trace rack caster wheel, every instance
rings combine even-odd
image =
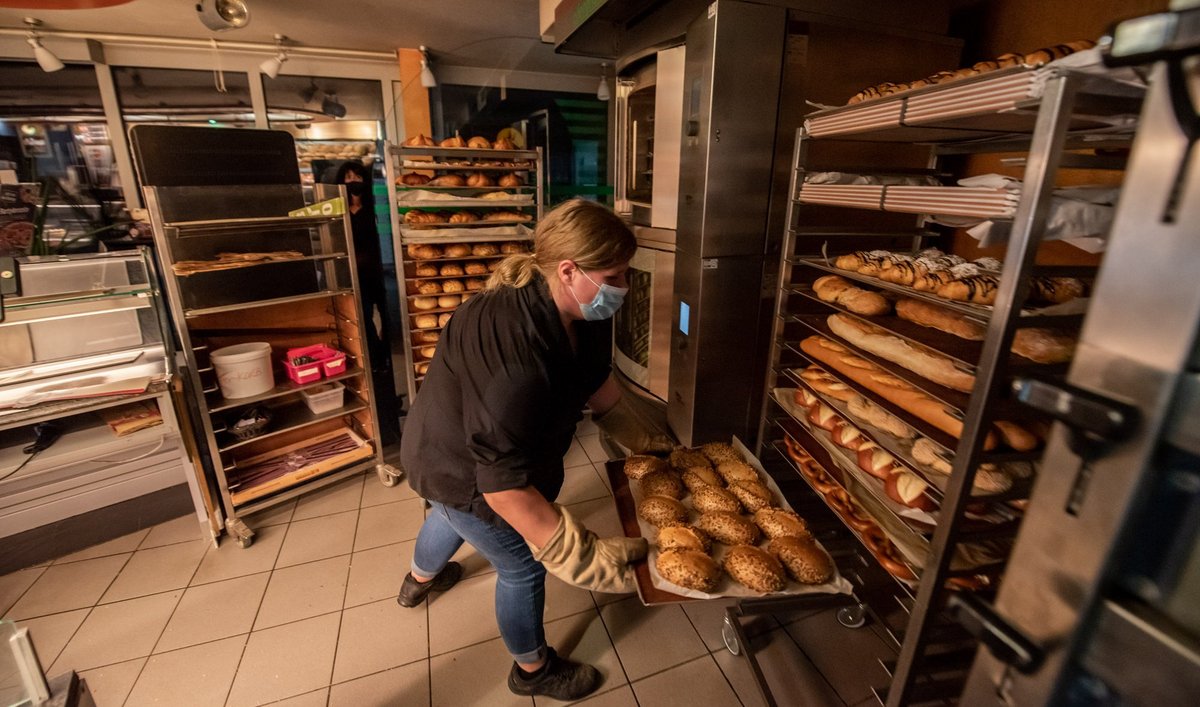
[[[861,604],[857,604],[840,608],[836,615],[837,622],[845,627],[855,629],[863,627],[866,622],[866,615],[865,606]]]
[[[733,621],[730,617],[726,616],[723,623],[721,635],[725,646],[729,653],[735,656],[740,655],[741,649],[737,633],[733,625]]]
[[[255,533],[244,522],[239,519],[229,519],[226,523],[226,529],[233,537],[240,549],[247,549],[252,545]]]
[[[377,475],[382,485],[389,488],[396,486],[404,474],[395,467],[390,464],[381,464],[376,466]]]

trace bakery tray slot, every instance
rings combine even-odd
[[[217,440],[220,453],[229,452],[270,437],[303,427],[367,409],[367,405],[353,395],[347,395],[348,402],[339,408],[318,414],[312,413],[302,400],[271,409],[273,416],[267,431],[246,440],[238,440],[230,435],[223,435]]]

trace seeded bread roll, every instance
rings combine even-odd
[[[757,511],[754,515],[754,521],[768,537],[773,538],[784,536],[792,536],[801,537],[810,535],[806,523],[796,513],[778,508],[767,508]]]
[[[760,535],[758,527],[747,518],[736,513],[720,511],[702,513],[694,525],[716,540],[727,545],[752,544],[757,542]]]
[[[667,471],[669,467],[666,461],[657,457],[646,455],[634,455],[627,458],[624,465],[624,472],[630,479],[639,480],[652,472],[661,471]]]
[[[660,550],[693,550],[707,554],[711,552],[711,539],[703,530],[689,526],[669,526],[659,530],[656,543]]]
[[[767,547],[767,551],[778,559],[792,577],[802,584],[822,584],[830,580],[833,574],[833,562],[827,553],[819,547],[811,537],[782,536],[771,540]]]
[[[741,456],[730,444],[717,442],[704,444],[700,448],[701,452],[715,465],[727,462],[744,462]]]
[[[758,473],[752,466],[740,461],[728,461],[730,462],[719,463],[716,469],[717,473],[728,483],[735,481],[759,481]]]
[[[694,467],[683,470],[681,479],[690,492],[695,493],[697,488],[704,486],[712,486],[720,488],[724,485],[720,476],[710,468],[706,467]]]
[[[670,465],[674,468],[680,470],[696,467],[712,468],[707,457],[700,450],[689,449],[685,447],[677,447],[670,453],[669,460]]]
[[[692,506],[701,513],[716,511],[737,512],[741,510],[740,503],[734,495],[722,488],[705,484],[699,486],[692,491]]]
[[[639,517],[657,527],[661,528],[676,525],[686,524],[689,513],[686,507],[677,500],[667,496],[648,496],[643,499],[637,510]]]
[[[688,589],[709,593],[715,590],[721,574],[721,569],[714,560],[705,553],[693,550],[670,550],[659,553],[655,564],[661,576],[669,582]]]
[[[769,488],[760,482],[752,481],[734,481],[729,486],[728,491],[735,496],[745,509],[753,513],[761,509],[770,507],[773,501],[773,495]]]
[[[678,475],[671,471],[656,471],[643,476],[639,481],[643,496],[666,496],[680,500],[684,494],[684,486]]]
[[[786,582],[786,576],[783,568],[777,560],[769,554],[758,548],[750,545],[740,545],[730,548],[724,559],[724,568],[734,580],[755,591],[766,593],[783,590]]]

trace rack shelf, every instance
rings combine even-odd
[[[328,383],[361,376],[364,371],[359,367],[353,366],[339,374],[325,377],[309,383],[298,384],[288,380],[276,386],[270,391],[257,395],[243,398],[229,399],[220,396],[209,408],[210,412],[216,413],[244,407],[265,401],[285,396]]]
[[[367,409],[368,404],[356,399],[354,401],[336,409],[318,414],[312,413],[302,401],[271,409],[273,416],[270,425],[270,430],[247,440],[238,440],[226,432],[218,433],[218,445],[221,452],[230,452],[282,434],[321,422],[338,418]]]
[[[344,288],[339,288],[307,294],[261,300],[255,300],[234,304],[184,310],[184,316],[189,319],[207,315],[241,311],[250,308],[270,307],[283,304],[298,303],[318,299],[324,299],[340,295],[352,293],[354,289]]]

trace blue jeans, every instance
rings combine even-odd
[[[458,511],[431,500],[431,509],[422,526],[416,541],[411,568],[415,574],[429,578],[436,577],[465,540],[487,559],[496,570],[498,577],[495,594],[495,611],[499,628],[507,649],[517,662],[523,664],[536,663],[547,655],[543,623],[546,571],[543,565],[535,560],[524,539],[515,530],[494,526],[469,513]]]

